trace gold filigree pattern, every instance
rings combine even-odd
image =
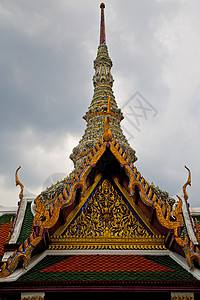
[[[126,204],[121,198],[118,192],[111,184],[108,180],[104,180],[87,204],[84,210],[77,218],[68,228],[65,233],[65,237],[74,237],[78,238],[95,237],[133,237],[134,235],[141,236],[149,236],[148,232],[140,223],[130,210]]]
[[[134,249],[152,249],[161,250],[166,249],[163,236],[152,235],[151,230],[145,228],[134,215],[128,206],[121,197],[119,193],[109,181],[106,178],[98,187],[89,201],[83,206],[82,211],[69,225],[64,233],[60,235],[54,235],[51,239],[51,244],[48,249],[60,250],[69,249],[67,250],[86,249],[101,249],[120,250],[127,249],[125,250]]]
[[[124,237],[115,237],[111,236],[103,237],[100,236],[98,237],[76,238],[72,237],[70,238],[55,236],[51,239],[51,244],[48,249],[55,250],[78,250],[82,249],[86,250],[91,249],[98,250],[96,249],[104,250],[102,249],[117,250],[165,250],[166,248],[164,244],[164,236],[159,235],[149,236],[141,236],[135,235],[134,238]]]

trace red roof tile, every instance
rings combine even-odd
[[[174,270],[170,269],[143,257],[138,255],[135,256],[131,255],[73,255],[75,256],[70,256],[66,259],[53,265],[42,270],[39,272],[67,272],[71,271],[74,272],[78,271],[79,272],[83,271],[85,272],[89,271],[94,272],[107,272],[116,271],[114,272],[123,271],[149,271],[156,272],[154,271],[174,272]]]
[[[2,225],[1,223],[0,230],[0,256],[3,256],[4,252],[4,243],[5,245],[7,241],[10,228],[10,223],[3,223]]]

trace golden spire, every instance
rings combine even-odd
[[[107,113],[106,111],[105,122],[104,129],[103,140],[108,142],[109,141],[112,139],[112,135],[109,124],[109,121],[111,113],[110,100],[110,96],[108,96]]]
[[[105,31],[105,21],[104,14],[105,4],[103,3],[100,4],[101,12],[101,17],[100,32],[100,45],[102,44],[106,44]]]
[[[120,108],[118,108],[112,88],[114,80],[111,73],[112,61],[110,57],[108,52],[108,48],[106,44],[105,31],[105,20],[104,16],[105,4],[101,2],[100,9],[100,44],[98,45],[98,49],[96,58],[94,61],[94,65],[95,73],[93,77],[94,92],[93,96],[92,101],[86,113],[83,118],[87,121],[87,126],[83,135],[77,146],[73,150],[70,156],[76,168],[82,165],[88,155],[89,151],[93,149],[94,145],[99,141],[102,141],[103,136],[107,139],[109,138],[106,137],[107,127],[111,129],[113,138],[115,138],[120,144],[126,152],[129,157],[130,157],[134,163],[138,159],[135,155],[135,150],[131,148],[124,134],[120,125],[121,120],[124,118]],[[108,99],[108,94],[110,97],[110,103],[112,107],[112,112],[110,118],[110,125],[109,122],[109,117],[105,117],[105,106],[107,109]]]

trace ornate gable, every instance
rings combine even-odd
[[[147,225],[136,212],[131,204],[122,194],[111,180],[105,179],[102,178],[89,198],[84,201],[72,219],[70,214],[66,221],[66,225],[62,229],[62,231],[59,235],[59,232],[52,237],[51,242],[50,249],[165,249],[163,236],[156,236],[154,232]]]

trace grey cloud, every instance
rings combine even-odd
[[[74,142],[70,139],[66,141],[67,133],[76,140],[84,133],[85,123],[82,117],[86,111],[92,99],[93,88],[92,83],[93,65],[99,40],[99,3],[93,0],[83,1],[19,1],[4,2],[0,9],[0,130],[1,145],[0,150],[0,174],[9,179],[6,186],[8,192],[10,184],[14,181],[13,172],[19,164],[23,164],[21,175],[24,182],[32,188],[38,190],[48,176],[55,172],[68,171],[71,163],[67,157]],[[106,5],[106,35],[109,52],[114,64],[112,71],[115,80],[114,87],[117,102],[121,105],[136,91],[140,91],[158,110],[158,116],[142,124],[142,130],[131,143],[139,158],[137,165],[144,177],[166,189],[172,194],[184,183],[185,175],[184,164],[189,163],[193,171],[194,187],[191,200],[193,205],[198,205],[198,150],[200,146],[198,130],[199,126],[199,111],[198,106],[199,91],[198,87],[184,99],[174,99],[174,88],[168,80],[168,69],[174,74],[171,65],[171,53],[160,40],[159,31],[167,21],[170,27],[180,14],[187,14],[188,18],[193,18],[194,0],[189,10],[179,1],[117,1],[111,0]],[[10,206],[16,204],[16,199],[9,199]],[[47,158],[51,159],[48,169]],[[127,85],[124,92],[124,81]],[[177,90],[182,87],[177,84]],[[182,104],[181,113],[179,108]],[[192,82],[187,83],[192,86]]]

